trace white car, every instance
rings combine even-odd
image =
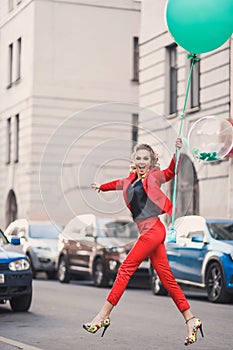
[[[5,231],[5,234],[10,241],[12,237],[19,237],[23,253],[27,255],[31,263],[31,267],[33,274],[34,279],[37,272],[46,272],[48,278],[52,279],[56,278],[55,260],[57,255],[57,248],[58,236],[62,229],[60,225],[49,222],[44,222],[28,221],[25,219],[18,219],[13,222],[9,225]]]

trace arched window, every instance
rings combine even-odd
[[[179,171],[177,185],[177,208],[176,217],[187,215],[199,215],[199,187],[197,175],[194,165],[190,158],[186,154],[181,154],[181,165]],[[171,181],[171,194],[170,198],[172,198],[174,181]]]
[[[6,227],[13,221],[17,219],[17,202],[15,194],[13,190],[10,190],[7,197],[6,206]]]

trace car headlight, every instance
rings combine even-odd
[[[125,248],[123,247],[113,247],[109,248],[106,248],[107,253],[118,253],[120,254],[125,252]]]
[[[18,259],[20,260],[16,260],[9,263],[9,269],[12,271],[21,271],[28,270],[30,268],[30,264],[29,264],[28,260],[24,259]]]

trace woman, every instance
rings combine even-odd
[[[98,191],[123,190],[124,199],[132,214],[133,219],[137,224],[140,235],[135,244],[120,267],[114,284],[101,310],[91,322],[83,325],[84,329],[91,333],[96,333],[98,329],[103,328],[102,337],[110,324],[110,313],[119,300],[128,284],[130,278],[144,259],[149,257],[153,266],[159,277],[162,284],[167,290],[184,318],[187,325],[187,336],[185,340],[185,345],[189,345],[196,342],[199,328],[203,337],[202,322],[193,315],[188,302],[182,291],[176,282],[169,266],[164,244],[166,231],[158,216],[162,213],[172,214],[172,203],[160,189],[161,184],[170,180],[174,177],[175,161],[175,155],[168,168],[161,171],[158,162],[158,156],[148,144],[142,144],[135,147],[135,151],[132,156],[133,163],[129,177],[103,184],[93,183],[92,188]],[[182,142],[179,137],[176,141],[176,148],[182,148]]]

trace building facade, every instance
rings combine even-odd
[[[92,211],[99,214],[98,201],[96,194],[90,194],[90,182],[100,178],[117,177],[121,168],[128,169],[132,138],[132,122],[137,114],[138,95],[137,56],[140,16],[140,2],[129,0],[114,0],[110,2],[106,0],[1,0],[0,5],[0,148],[0,206],[1,224],[3,228],[12,220],[23,217],[35,220],[45,220],[49,219],[65,223],[74,215]],[[122,206],[112,204],[111,214],[122,214]],[[113,158],[117,147],[119,151],[119,162],[115,164]],[[109,208],[108,199],[104,205]]]
[[[151,141],[161,155],[161,163],[165,166],[174,149],[174,141],[179,131],[181,115],[184,105],[188,77],[190,70],[190,61],[187,57],[187,52],[176,44],[167,29],[164,18],[166,0],[160,1],[147,0],[142,2],[141,25],[139,49],[140,53],[140,107],[151,111],[151,115],[140,116],[139,127],[143,125],[143,129],[139,133],[141,140],[147,139],[147,133],[151,131]],[[182,171],[179,176],[178,191],[178,215],[193,214],[199,214],[209,218],[233,218],[233,161],[232,157],[225,157],[221,162],[205,163],[195,161],[188,147],[185,144],[182,150],[183,156]],[[224,45],[213,51],[200,55],[200,61],[194,67],[192,81],[188,100],[183,128],[183,136],[187,137],[189,131],[194,122],[205,116],[214,116],[225,119],[232,119],[233,79],[232,63],[233,55],[232,37]],[[171,197],[172,191],[172,183],[167,189]]]

